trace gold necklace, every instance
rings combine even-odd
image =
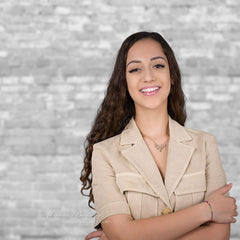
[[[168,139],[163,143],[159,145],[159,144],[154,141],[151,137],[145,135],[144,137],[146,137],[150,139],[154,144],[154,146],[159,152],[163,152],[162,151],[165,147],[166,149],[167,143],[169,139]]]

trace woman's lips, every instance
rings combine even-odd
[[[140,90],[141,93],[146,96],[150,96],[154,95],[158,93],[160,89],[160,86],[151,86],[149,87],[145,87],[141,89]]]

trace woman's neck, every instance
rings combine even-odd
[[[154,139],[161,139],[166,137],[169,136],[169,126],[168,128],[169,116],[167,112],[168,111],[152,111],[148,110],[150,111],[136,111],[136,114],[135,121],[139,129],[143,136],[148,136]]]

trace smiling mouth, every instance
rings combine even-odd
[[[148,88],[144,88],[140,90],[142,93],[152,93],[160,89],[160,87],[150,87]]]

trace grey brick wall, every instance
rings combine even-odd
[[[239,66],[240,48],[240,0],[203,0],[199,1],[187,0],[178,1],[146,0],[67,0],[0,0],[0,180],[0,239],[7,240],[52,239],[71,240],[82,239],[92,229],[94,212],[87,207],[87,199],[81,196],[79,176],[82,167],[83,141],[89,129],[97,108],[103,97],[105,88],[112,69],[114,59],[122,41],[129,35],[140,30],[158,31],[169,41],[175,52],[183,74],[184,88],[187,98],[188,121],[187,126],[211,132],[218,138],[220,152],[228,180],[234,184],[231,194],[236,197],[239,205],[240,176],[239,172],[240,164],[239,158],[240,152],[240,70]],[[239,223],[232,225],[232,240],[240,239]]]

